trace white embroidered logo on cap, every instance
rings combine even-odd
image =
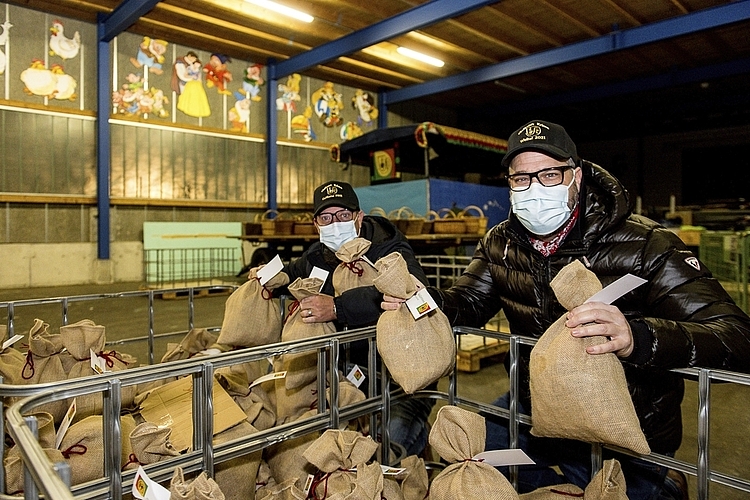
[[[686,263],[697,270],[700,271],[700,265],[699,260],[695,257],[689,257],[685,259]]]

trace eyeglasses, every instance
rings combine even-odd
[[[546,168],[532,173],[520,173],[507,176],[509,186],[512,191],[518,192],[527,190],[531,185],[532,178],[536,178],[541,185],[547,187],[552,187],[562,184],[565,171],[574,168],[570,164]]]
[[[352,221],[354,217],[354,213],[352,211],[344,209],[333,213],[322,213],[314,217],[319,226],[326,226],[334,222],[334,220],[340,222],[347,222]]]

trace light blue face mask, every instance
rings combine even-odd
[[[527,190],[519,192],[511,192],[511,201],[513,213],[527,230],[536,235],[541,236],[549,235],[559,229],[569,219],[571,212],[568,201],[569,189],[575,180],[573,179],[569,185],[562,185],[546,187],[538,183],[532,183]]]
[[[355,224],[355,220],[345,222],[334,222],[326,226],[319,226],[319,235],[321,243],[328,247],[334,252],[338,251],[343,244],[354,239],[358,236]]]

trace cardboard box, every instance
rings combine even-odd
[[[192,377],[184,377],[152,391],[141,404],[141,414],[144,419],[161,427],[168,427],[172,429],[170,440],[176,450],[185,451],[192,447]],[[246,419],[247,415],[243,411],[220,385],[214,380],[213,389],[214,421],[213,430],[214,435],[227,429]]]

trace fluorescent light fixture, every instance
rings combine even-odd
[[[270,0],[245,0],[253,4],[273,11],[296,19],[310,24],[314,19],[314,17],[308,14],[292,8],[277,3]]]
[[[441,60],[421,53],[404,47],[399,46],[396,50],[400,54],[426,63],[438,67],[443,67],[445,63]]]

